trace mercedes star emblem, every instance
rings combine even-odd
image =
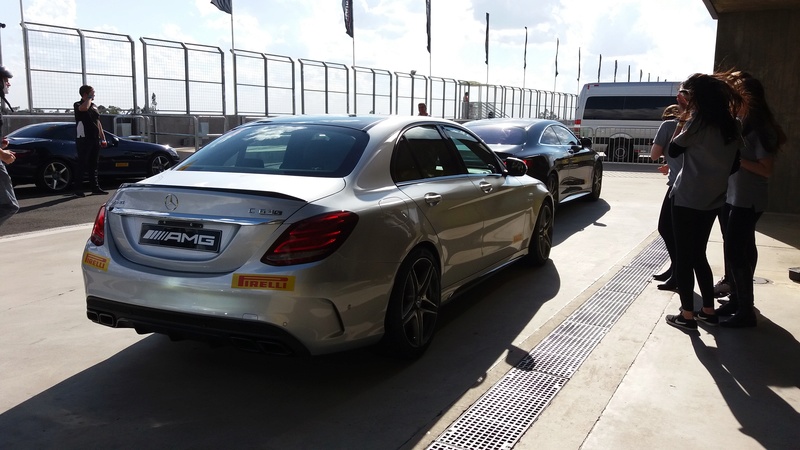
[[[177,197],[173,194],[169,194],[165,199],[165,205],[168,210],[172,211],[176,210],[179,204],[179,201]]]

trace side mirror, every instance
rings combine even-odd
[[[509,157],[504,160],[508,175],[513,176],[522,176],[526,174],[528,169],[526,164],[522,159],[511,157]]]
[[[580,140],[581,145],[585,148],[591,149],[593,144],[591,138],[585,137],[581,137]]]
[[[119,145],[119,138],[116,136],[108,134],[106,134],[106,140],[108,144],[109,147],[115,147]]]

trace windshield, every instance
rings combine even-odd
[[[60,139],[74,139],[74,133],[75,127],[74,123],[68,124],[65,126],[64,124],[46,123],[37,124],[29,125],[9,133],[8,137],[27,138]]]
[[[368,135],[360,131],[336,126],[305,124],[271,124],[268,123],[242,127],[221,137],[199,151],[178,166],[174,170],[277,174],[322,177],[343,177],[350,173],[359,159],[368,141]]]
[[[508,145],[521,145],[525,143],[526,132],[523,128],[517,127],[482,126],[481,126],[479,127],[471,127],[470,129],[482,139],[487,144],[491,145],[495,144]]]

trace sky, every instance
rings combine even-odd
[[[424,0],[354,0],[354,39],[345,33],[341,0],[233,0],[233,16],[219,10],[207,0],[3,0],[0,21],[7,26],[0,31],[3,64],[15,74],[9,98],[14,106],[27,107],[21,16],[28,22],[129,35],[136,43],[137,58],[141,58],[141,37],[220,47],[226,54],[226,70],[231,71],[230,52],[232,38],[237,49],[342,64],[407,73],[414,70],[419,74],[452,79],[577,94],[582,84],[599,81],[614,81],[615,61],[617,66],[616,81],[630,81],[648,80],[683,80],[693,73],[712,71],[717,25],[701,0],[431,0],[432,50],[428,54]],[[488,66],[485,62],[486,13],[490,13]]]

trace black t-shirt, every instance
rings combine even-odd
[[[74,103],[74,113],[76,124],[76,138],[80,139],[84,138],[98,140],[100,132],[97,124],[100,116],[99,112],[95,104],[91,103],[90,108],[86,111],[80,111],[79,108],[83,102],[82,100]]]

